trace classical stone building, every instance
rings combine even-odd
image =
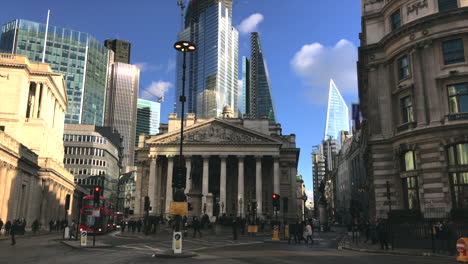
[[[183,152],[187,169],[185,177],[186,186],[185,191],[193,208],[189,215],[200,215],[206,212],[210,217],[214,215],[215,208],[219,208],[219,213],[247,217],[255,205],[257,217],[273,217],[272,193],[276,193],[288,198],[288,212],[284,215],[285,219],[298,219],[302,216],[300,210],[302,201],[297,198],[297,165],[300,151],[296,146],[295,135],[281,135],[281,124],[269,124],[268,119],[256,120],[228,118],[231,114],[223,115],[227,118],[196,119],[194,114],[188,114],[185,121],[184,136],[184,148]],[[177,172],[180,137],[180,121],[174,113],[169,115],[168,133],[149,137],[141,136],[137,150],[138,162],[138,177],[136,183],[136,196],[135,213],[142,216],[144,197],[149,196],[152,208],[152,214],[161,215],[168,215],[170,203],[173,197],[172,183]],[[279,215],[283,219],[283,209]],[[225,113],[231,111],[225,107]],[[283,199],[280,207],[284,208]]]
[[[64,168],[63,161],[64,151],[62,139],[64,126],[64,117],[67,105],[66,89],[62,75],[52,71],[48,64],[30,62],[25,55],[0,54],[0,92],[1,96],[0,113],[0,126],[2,131],[0,135],[0,216],[3,221],[18,218],[26,218],[29,227],[36,218],[45,227],[50,220],[63,219],[65,215],[65,205],[68,195],[72,205],[75,186],[73,179],[73,175]]]
[[[377,218],[385,218],[390,209],[408,209],[420,211],[426,217],[445,217],[453,208],[468,208],[468,26],[468,0],[362,0],[362,28],[358,67],[359,77],[359,95],[364,118],[368,121],[368,170],[373,198],[370,205],[371,215]]]

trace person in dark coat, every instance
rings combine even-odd
[[[137,232],[140,233],[141,231],[142,226],[143,224],[141,219],[139,219],[136,224],[137,228]]]
[[[11,228],[12,225],[10,220],[8,220],[5,225],[5,235],[9,235]]]
[[[389,249],[387,241],[388,234],[386,229],[385,222],[382,220],[380,220],[377,226],[378,239],[379,239],[382,251],[383,249],[387,250]]]
[[[238,219],[234,218],[233,219],[232,224],[233,240],[237,240],[238,233],[237,228],[238,230]]]
[[[290,224],[289,225],[289,233],[288,244],[290,244],[292,239],[294,239],[295,244],[297,244],[297,225],[296,223],[292,223]]]
[[[33,222],[32,226],[32,230],[35,235],[36,233],[39,229],[39,222],[37,219]]]
[[[1,234],[1,229],[2,229],[4,224],[2,220],[0,218],[0,232]]]
[[[296,229],[297,227],[296,232],[297,240],[300,245],[302,239],[303,240],[305,241],[304,236],[304,228],[305,228],[303,224],[303,223],[296,222]]]
[[[199,234],[201,238],[202,235],[200,231],[200,220],[199,222],[198,217],[195,216],[193,219],[192,224],[194,231],[193,237],[196,237],[197,231]]]
[[[12,224],[10,232],[11,240],[12,241],[11,245],[15,245],[16,243],[15,236],[17,232],[19,227],[18,228],[17,220],[13,220],[13,224]]]
[[[49,233],[50,231],[51,233],[54,228],[54,221],[52,220],[50,220],[49,225]]]

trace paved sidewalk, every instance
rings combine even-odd
[[[94,247],[93,245],[92,240],[92,239],[87,241],[87,246],[83,247],[82,245],[81,247],[81,241],[67,240],[63,240],[59,242],[61,243],[75,249],[94,248],[109,248],[113,246],[102,242],[96,242]]]
[[[431,250],[425,249],[406,249],[404,248],[392,249],[391,244],[389,250],[382,250],[379,243],[373,244],[369,241],[365,244],[359,237],[357,242],[353,242],[352,238],[349,234],[345,234],[341,240],[338,246],[338,250],[347,250],[363,252],[372,253],[386,254],[395,255],[420,256],[432,257],[437,258],[451,259],[455,260],[457,256],[451,256],[439,254],[434,254]]]
[[[52,236],[54,235],[61,238],[62,236],[63,238],[63,231],[59,232],[54,232],[42,231],[39,233],[33,234],[32,230],[31,232],[27,232],[23,235],[16,235],[16,238],[20,239],[23,238],[31,238],[41,236]],[[8,236],[3,234],[1,235],[0,236],[0,241],[5,240],[10,240],[11,238],[8,234]]]

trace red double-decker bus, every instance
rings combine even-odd
[[[100,196],[99,209],[100,213],[99,217],[93,217],[94,203],[94,196],[84,196],[82,206],[80,210],[80,220],[79,231],[86,231],[91,234],[94,233],[94,227],[95,225],[96,234],[105,233],[113,229],[113,220],[114,216],[113,212],[109,207],[106,201],[105,197]]]

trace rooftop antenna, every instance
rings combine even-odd
[[[178,0],[177,5],[181,7],[181,30],[185,29],[184,28],[183,23],[184,10],[186,7],[183,1],[182,0]]]
[[[49,9],[47,13],[46,32],[45,30],[45,32],[44,43],[42,57],[42,63],[46,62],[45,61],[45,56],[47,43],[48,29],[49,25],[50,9]]]

